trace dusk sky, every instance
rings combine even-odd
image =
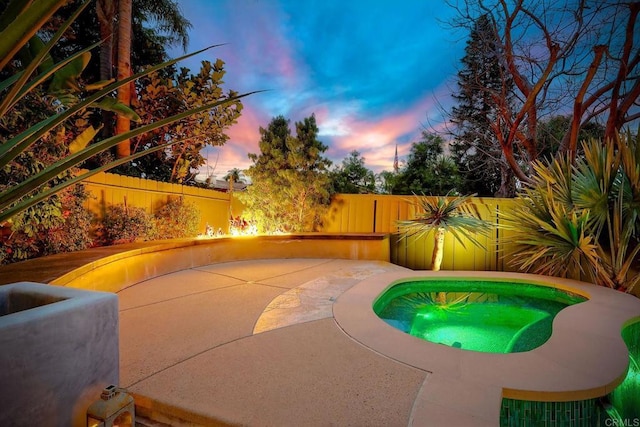
[[[221,178],[232,168],[247,169],[251,164],[246,153],[258,153],[259,127],[266,127],[273,117],[282,115],[289,119],[292,130],[295,122],[315,113],[320,132],[319,139],[329,147],[325,155],[338,164],[353,150],[358,150],[365,158],[365,165],[374,171],[391,170],[396,143],[400,159],[404,158],[424,127],[440,128],[443,124],[442,107],[450,105],[450,96],[456,86],[454,77],[464,50],[466,36],[447,27],[446,23],[455,12],[443,2],[420,0],[325,0],[317,1],[281,0],[178,0],[183,13],[193,26],[187,51],[193,51],[209,45],[227,43],[181,64],[196,72],[201,60],[222,59],[226,64],[225,89],[232,89],[241,93],[257,90],[269,90],[243,99],[244,108],[239,122],[228,131],[230,139],[224,146],[206,150],[210,167],[215,167],[213,174]],[[174,48],[171,55],[178,56],[183,52]]]

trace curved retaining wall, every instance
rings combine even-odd
[[[182,239],[166,241],[149,242],[99,248],[41,258],[0,267],[0,284],[22,281],[30,281],[83,289],[116,292],[141,281],[181,270],[215,263],[256,259],[285,258],[333,258],[390,261],[389,235],[385,233],[303,233],[288,235]]]

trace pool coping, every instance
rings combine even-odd
[[[590,399],[608,394],[624,379],[628,366],[628,350],[621,336],[622,327],[640,317],[640,300],[633,296],[591,284],[568,279],[520,273],[460,271],[413,271],[385,273],[364,280],[341,295],[334,304],[333,311],[336,322],[350,337],[374,351],[399,362],[430,372],[435,380],[431,386],[427,380],[421,394],[425,399],[419,406],[442,406],[460,409],[460,391],[466,389],[474,389],[472,394],[485,393],[487,397],[471,403],[466,412],[488,421],[499,420],[500,398],[540,401],[569,401]],[[373,312],[373,303],[385,290],[406,279],[429,278],[435,277],[524,282],[566,290],[588,297],[587,301],[567,307],[558,313],[554,319],[552,335],[546,343],[530,351],[510,354],[484,353],[459,349],[429,342],[409,335],[387,324]],[[487,399],[492,402],[487,409]],[[429,391],[437,385],[438,390]]]

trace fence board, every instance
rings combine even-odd
[[[111,205],[126,203],[130,206],[140,207],[150,213],[154,213],[167,203],[170,198],[183,196],[185,200],[195,205],[201,213],[200,232],[205,233],[206,224],[210,224],[215,229],[221,228],[226,234],[229,230],[229,209],[230,203],[228,194],[213,190],[192,188],[185,190],[185,186],[131,177],[127,177],[106,173],[100,173],[84,181],[85,188],[91,193],[92,198],[88,200],[86,206],[98,219],[103,217],[106,208]]]
[[[362,195],[341,194],[336,196],[332,206],[330,215],[326,217],[322,231],[333,232],[365,232],[372,231],[393,233],[397,231],[397,221],[415,218],[419,210],[414,205],[416,196]],[[470,241],[463,239],[464,246],[452,236],[446,236],[442,269],[463,270],[500,270],[509,268],[504,261],[503,254],[508,252],[511,245],[505,241],[509,236],[508,232],[497,229],[499,210],[513,209],[516,202],[511,199],[473,198],[481,217],[494,225],[487,236],[478,235],[473,236],[483,244],[482,248],[475,247]],[[390,240],[392,259],[395,263],[414,269],[430,269],[433,246],[433,236],[430,235],[419,239],[415,237],[403,239],[394,238]]]
[[[180,185],[126,177],[101,172],[85,182],[85,186],[95,197],[87,201],[86,207],[100,219],[108,205],[124,203],[125,197],[129,205],[141,207],[152,213],[161,208],[170,198],[183,196],[186,200],[196,205],[201,215],[200,229],[204,232],[207,224],[228,234],[230,216],[242,216],[243,206],[237,199],[227,193],[207,189],[187,188]],[[397,220],[413,219],[417,213],[415,196],[369,195],[338,194],[334,198],[327,214],[324,219],[321,231],[339,233],[370,232],[397,233]],[[446,235],[442,268],[454,270],[510,270],[503,257],[511,247],[508,242],[509,232],[494,227],[488,236],[474,236],[483,243],[484,248],[477,248],[467,240],[464,247],[452,236]],[[392,261],[412,269],[430,269],[433,246],[433,235],[400,239],[395,234],[390,240]],[[516,202],[510,199],[474,198],[476,205],[482,218],[497,226],[499,219],[499,212],[514,209]]]

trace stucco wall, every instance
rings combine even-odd
[[[102,292],[95,292],[31,283],[21,282],[0,287],[0,426],[86,426],[86,411],[91,402],[98,399],[103,388],[110,384],[118,384],[119,377],[118,303],[116,295]]]

